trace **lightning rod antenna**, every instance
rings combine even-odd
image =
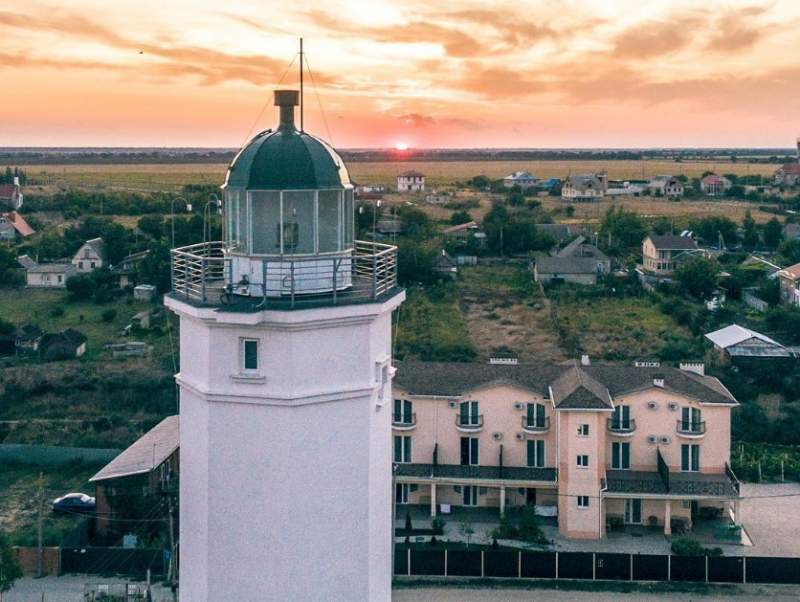
[[[303,132],[304,130],[304,74],[303,63],[304,59],[303,46],[303,39],[301,36],[300,41],[300,131]]]

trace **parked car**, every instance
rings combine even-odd
[[[54,500],[52,504],[52,509],[54,512],[73,513],[93,513],[96,509],[96,502],[95,498],[83,493],[69,493]]]

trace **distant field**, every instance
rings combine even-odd
[[[570,174],[606,170],[612,179],[646,178],[658,174],[684,174],[689,177],[696,177],[707,171],[745,175],[771,175],[778,166],[774,164],[754,164],[719,161],[693,161],[679,162],[663,160],[625,161],[614,160],[582,161],[548,161],[365,162],[350,162],[348,166],[352,180],[362,184],[392,186],[397,173],[413,169],[425,173],[429,187],[442,187],[482,174],[492,178],[499,178],[519,170],[527,170],[541,177],[564,177]],[[139,190],[174,190],[186,184],[222,184],[225,176],[226,164],[113,164],[109,165],[37,165],[23,166],[34,183],[58,187],[77,185],[92,187],[115,187]]]

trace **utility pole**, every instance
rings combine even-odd
[[[177,593],[175,585],[175,574],[176,570],[175,553],[175,544],[173,518],[172,503],[172,497],[168,492],[167,497],[168,504],[169,526],[170,552],[170,562],[168,570],[169,579],[173,596],[173,601],[178,602]]]
[[[43,514],[42,510],[44,501],[43,474],[41,471],[39,474],[37,492],[37,535],[38,539],[37,560],[37,577],[39,578],[43,577]]]

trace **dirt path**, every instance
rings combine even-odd
[[[497,353],[505,351],[515,354],[521,361],[541,360],[558,361],[566,359],[559,346],[559,339],[553,328],[548,302],[532,281],[532,277],[524,265],[498,266],[481,266],[461,269],[459,307],[465,317],[470,336],[480,355],[485,358]]]

